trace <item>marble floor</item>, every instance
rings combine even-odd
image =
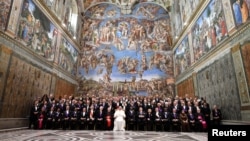
[[[84,131],[74,130],[76,131],[70,130],[18,130],[16,131],[0,132],[0,141],[206,141],[208,140],[207,135],[207,133],[195,133],[173,132],[158,132],[138,131],[95,131],[87,130],[89,131],[83,130]]]

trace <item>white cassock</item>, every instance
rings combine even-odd
[[[116,131],[125,131],[125,118],[126,116],[124,111],[122,110],[116,110],[114,116],[115,120],[114,121],[114,126],[113,130]]]

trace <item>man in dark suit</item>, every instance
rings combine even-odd
[[[171,117],[171,121],[172,131],[180,131],[180,122],[179,113],[177,113],[177,109],[175,108],[173,108],[173,111]]]
[[[74,107],[74,111],[72,113],[71,111],[70,118],[70,126],[72,130],[74,130],[78,129],[78,121],[79,117],[78,108],[76,107]]]
[[[88,122],[87,124],[87,118],[88,114],[86,110],[86,107],[83,107],[81,112],[80,113],[79,119],[80,123],[79,128],[81,130],[86,130]]]
[[[222,116],[221,111],[217,106],[218,105],[214,105],[212,111],[212,119],[213,117],[212,121],[214,126],[219,126],[221,123]]]
[[[131,105],[130,108],[126,113],[126,116],[127,130],[135,130],[135,126],[136,122],[135,119],[136,121],[136,114],[133,107]]]
[[[152,109],[150,108],[147,110],[146,119],[147,131],[153,131],[154,115],[153,117]]]
[[[146,113],[144,112],[142,107],[139,107],[139,110],[136,117],[138,129],[140,131],[144,131],[145,122],[146,120]]]
[[[71,116],[70,106],[68,105],[67,104],[66,109],[63,113],[63,129],[65,130],[70,128],[70,114]]]
[[[95,129],[95,125],[96,119],[95,118],[95,114],[96,110],[95,112],[94,107],[92,104],[89,108],[87,121],[88,123],[88,130],[94,130]]]
[[[35,100],[33,105],[32,106],[30,111],[29,124],[29,129],[31,129],[32,124],[33,126],[33,128],[36,129],[38,128],[37,122],[38,118],[38,114],[40,110],[39,107],[39,101],[37,100]]]
[[[46,122],[47,120],[46,125],[46,129],[52,129],[53,125],[53,122],[52,121],[55,113],[54,108],[55,107],[51,107],[50,109],[51,110],[47,112],[47,113],[46,119],[47,118]]]
[[[161,110],[160,112],[158,107],[155,107],[155,111],[153,115],[155,126],[155,130],[157,131],[161,131],[162,129],[162,123],[161,122],[162,114]]]
[[[62,115],[61,110],[60,108],[57,108],[57,110],[54,114],[52,118],[53,125],[52,129],[57,129],[61,128],[62,119]]]
[[[187,116],[188,114],[188,120],[191,133],[192,132],[198,131],[197,130],[197,119],[196,114],[193,113],[192,110],[189,110]]]
[[[170,129],[170,121],[171,113],[169,112],[167,107],[165,107],[163,112],[162,115],[162,120],[163,130],[165,131],[169,131]]]
[[[103,130],[104,128],[104,120],[105,116],[104,118],[105,114],[103,108],[105,108],[101,105],[98,110],[97,110],[95,115],[96,123],[96,130]]]

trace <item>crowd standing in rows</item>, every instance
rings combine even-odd
[[[114,130],[115,113],[118,109],[125,112],[122,130],[151,131],[166,131],[189,132],[206,132],[211,125],[220,125],[221,119],[222,117],[220,109],[215,104],[211,108],[204,98],[193,97],[188,97],[187,93],[185,97],[162,97],[156,94],[151,96],[114,96],[100,97],[93,95],[88,95],[81,97],[68,96],[66,95],[57,99],[51,93],[48,97],[47,93],[44,96],[35,100],[30,111],[30,119],[29,128],[38,129],[47,129],[80,130]]]

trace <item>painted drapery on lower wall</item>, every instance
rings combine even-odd
[[[195,97],[195,93],[194,86],[193,77],[190,77],[184,80],[184,81],[179,83],[178,85],[177,83],[177,95],[180,97],[184,98],[186,96],[195,98],[193,97]]]
[[[17,55],[14,51],[10,49],[6,46],[0,45],[0,65],[1,63],[0,70],[0,118],[25,118],[29,116],[30,112],[30,107],[34,100],[40,97],[41,98],[46,94],[54,94],[57,99],[61,96],[68,95],[68,96],[74,94],[76,91],[76,85],[72,84],[65,80],[60,78],[56,75],[48,72],[19,55]]]
[[[240,109],[241,107],[240,100],[237,83],[236,76],[234,69],[234,65],[231,53],[228,53],[221,58],[205,68],[201,70],[197,73],[197,87],[199,95],[199,97],[203,97],[210,105],[211,106],[215,104],[222,109],[222,111],[223,119],[228,120],[240,120],[241,118]]]
[[[49,94],[50,93],[50,89],[51,75],[48,73],[41,70],[36,67],[33,66],[22,59],[19,58],[15,56],[12,56],[10,62],[10,66],[8,72],[6,83],[6,88],[5,86],[4,91],[3,100],[2,98],[3,105],[1,109],[1,114],[0,116],[3,118],[10,118],[25,117],[29,115],[29,107],[32,103],[35,98],[41,97],[45,94]]]

